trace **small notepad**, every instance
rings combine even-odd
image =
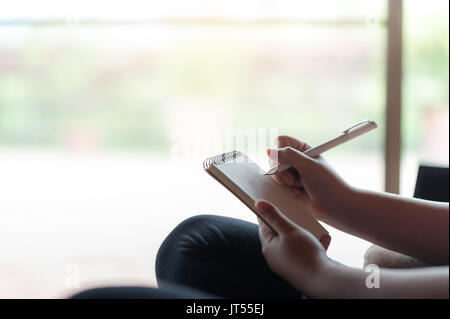
[[[277,207],[291,221],[312,233],[318,239],[329,232],[310,214],[302,207],[300,203],[287,192],[282,185],[279,184],[270,176],[262,174],[261,168],[242,153],[237,151],[233,151],[206,159],[203,164],[205,170],[251,209],[254,213],[258,215],[255,206],[255,202],[261,199],[269,201]]]

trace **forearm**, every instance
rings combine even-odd
[[[392,250],[403,253],[434,264],[448,264],[449,252],[449,208],[448,203],[440,203],[404,197],[387,193],[375,192],[356,189],[352,189],[345,200],[345,204],[338,208],[325,222],[337,228]]]
[[[375,281],[367,276],[376,276],[376,274],[365,272],[364,270],[351,268],[339,265],[328,264],[320,273],[306,289],[309,295],[316,298],[406,298],[449,298],[449,268],[444,266],[438,267],[432,267],[417,269],[403,269],[399,270],[379,269],[379,281],[376,282],[377,286],[371,286]],[[370,282],[368,286],[366,280]]]

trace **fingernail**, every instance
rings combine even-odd
[[[262,199],[257,199],[259,200],[256,200],[254,205],[256,206],[254,207],[258,207],[258,205],[261,201],[262,203]]]

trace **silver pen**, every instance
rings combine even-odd
[[[316,157],[329,150],[335,147],[377,128],[377,124],[373,121],[369,120],[365,120],[355,124],[343,131],[339,136],[328,141],[318,146],[309,149],[304,152],[304,154],[310,157]],[[266,172],[265,175],[272,175],[281,172],[290,168],[291,166],[287,164],[282,164],[273,167]]]

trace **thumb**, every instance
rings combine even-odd
[[[269,158],[273,161],[277,162],[280,164],[287,164],[292,166],[300,172],[311,167],[311,165],[315,163],[313,159],[299,151],[291,147],[286,147],[278,149],[269,149],[268,152]]]
[[[297,229],[295,225],[288,219],[273,205],[269,202],[262,200],[258,200],[255,204],[256,209],[262,220],[268,224],[277,234],[281,234],[293,231],[293,230]]]

